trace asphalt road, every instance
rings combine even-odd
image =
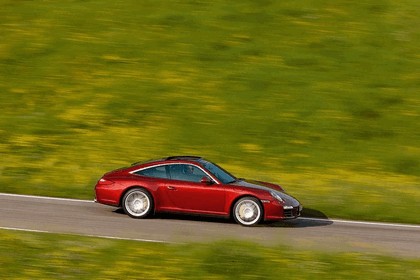
[[[0,228],[12,230],[22,230],[82,235],[122,239],[131,239],[141,241],[178,243],[191,242],[204,242],[231,239],[247,240],[269,246],[285,246],[307,250],[320,250],[346,252],[367,252],[375,254],[384,254],[401,257],[420,258],[420,225],[410,225],[375,223],[351,221],[300,218],[295,220],[265,224],[255,227],[244,227],[223,219],[203,218],[189,216],[167,215],[158,215],[152,218],[140,220],[130,218],[115,208],[97,204],[91,201],[75,200],[5,194],[0,194]]]

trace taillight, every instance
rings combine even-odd
[[[102,177],[99,181],[100,184],[103,185],[109,185],[114,184],[114,182],[109,180],[107,180],[103,178]]]

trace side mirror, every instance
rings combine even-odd
[[[205,176],[201,178],[200,183],[208,185],[212,185],[213,183],[213,181],[209,178]]]

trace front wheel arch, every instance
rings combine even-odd
[[[256,197],[252,195],[244,195],[235,199],[232,203],[230,207],[230,218],[232,219],[239,224],[245,226],[254,226],[256,225],[260,222],[264,220],[264,215],[265,215],[263,203]],[[235,209],[239,201],[243,201],[244,200],[249,200],[254,202],[259,208],[259,212],[260,212],[258,217],[256,217],[255,221],[250,223],[242,223],[240,218],[239,220],[235,213],[236,209]]]

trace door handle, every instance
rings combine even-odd
[[[168,186],[167,189],[170,190],[176,190],[176,187],[172,186]]]

